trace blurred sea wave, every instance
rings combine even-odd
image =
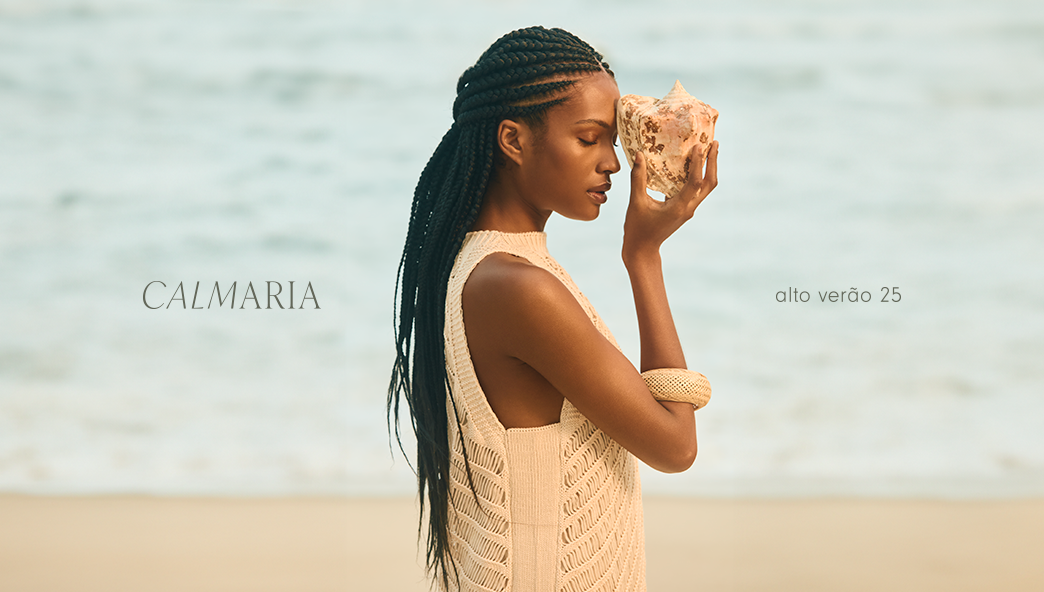
[[[665,245],[665,274],[689,363],[712,379],[715,400],[700,414],[700,459],[682,476],[644,472],[645,491],[686,495],[842,495],[1002,497],[1044,494],[1044,369],[1044,277],[1038,272],[1044,247],[1044,144],[1044,8],[1031,2],[668,2],[655,12],[633,2],[488,4],[480,2],[0,1],[0,490],[31,493],[284,494],[409,494],[414,482],[404,460],[390,453],[383,406],[391,359],[392,291],[415,179],[448,125],[457,76],[500,34],[531,23],[566,27],[604,52],[625,94],[663,95],[675,80],[720,111],[721,184],[691,223]],[[618,253],[627,190],[622,182],[594,224],[551,219],[548,245],[603,315],[632,360],[639,353],[630,293]],[[266,281],[312,283],[320,310],[212,310],[146,309],[141,291],[155,279],[150,298],[166,301],[176,288],[253,283],[263,302]],[[854,288],[874,294],[872,303],[821,303],[817,292]],[[775,293],[792,287],[811,293],[809,303],[777,303]],[[899,287],[901,302],[880,303],[885,288]]]

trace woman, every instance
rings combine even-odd
[[[595,311],[546,250],[544,224],[552,212],[583,221],[596,218],[620,164],[615,153],[615,104],[620,95],[611,69],[590,46],[564,30],[535,27],[511,32],[495,42],[458,80],[453,122],[418,180],[398,281],[397,358],[387,401],[397,437],[400,398],[406,398],[417,440],[417,468],[422,514],[427,506],[427,566],[443,590],[645,590],[644,545],[637,458],[666,473],[687,470],[697,451],[693,403],[693,393],[707,387],[702,375],[687,370],[667,301],[658,246],[687,220],[716,184],[716,142],[705,155],[694,152],[691,176],[681,193],[659,203],[645,192],[645,159],[639,155],[633,168],[622,255],[631,280],[641,336],[641,375],[621,352]]]

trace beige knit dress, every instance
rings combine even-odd
[[[465,335],[461,302],[461,291],[472,270],[487,255],[501,251],[521,257],[557,276],[576,298],[598,330],[616,346],[615,340],[573,281],[548,253],[544,232],[511,233],[481,231],[468,233],[451,272],[446,302],[445,339],[447,370],[456,405],[447,397],[448,414],[457,413],[462,427],[459,431],[450,414],[449,435],[451,445],[449,546],[459,569],[460,587],[450,573],[451,590],[531,592],[634,592],[646,590],[643,520],[638,464],[635,457],[586,419],[568,400],[564,402],[559,423],[535,428],[504,428],[490,408],[476,376]],[[479,503],[468,485],[461,445],[466,447]]]

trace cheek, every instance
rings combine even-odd
[[[568,146],[559,146],[548,152],[545,165],[548,171],[553,171],[557,182],[564,185],[568,185],[584,182],[586,176],[585,163],[585,155],[581,148],[567,145]]]
[[[543,191],[552,190],[563,185],[571,175],[569,166],[570,155],[559,147],[546,147],[534,161],[535,165],[532,170],[530,178],[538,184]]]

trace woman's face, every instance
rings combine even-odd
[[[532,201],[531,205],[542,211],[554,211],[570,219],[593,220],[598,216],[600,205],[606,202],[606,192],[610,185],[610,175],[622,169],[614,148],[616,137],[616,103],[620,96],[616,83],[605,71],[582,77],[573,87],[573,93],[567,101],[548,110],[545,117],[546,129],[541,140],[534,145],[530,154],[523,158],[519,174],[524,194]]]

